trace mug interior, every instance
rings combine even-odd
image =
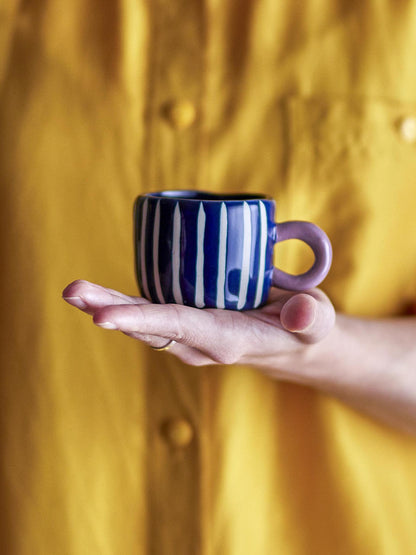
[[[271,199],[266,195],[262,194],[232,193],[221,193],[217,194],[204,191],[188,190],[169,190],[165,191],[148,193],[144,196],[185,200],[206,201],[240,201],[263,199]]]

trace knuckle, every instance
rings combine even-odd
[[[222,350],[216,353],[213,357],[217,363],[225,365],[229,365],[236,364],[240,358],[240,356],[233,347],[227,347]]]
[[[168,310],[167,316],[172,324],[172,328],[175,332],[175,338],[177,341],[186,343],[187,337],[182,321],[179,307],[174,304],[169,304],[171,305],[166,305]]]
[[[106,306],[98,309],[94,312],[93,317],[93,322],[96,323],[104,322],[105,321],[113,316],[113,312],[110,307]]]
[[[170,321],[175,338],[177,341],[187,345],[194,346],[198,341],[198,337],[197,330],[192,328],[188,325],[183,324],[187,321],[183,318],[183,311],[184,307],[182,305],[171,304],[165,305],[167,309],[167,317]]]

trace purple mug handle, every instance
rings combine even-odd
[[[315,257],[314,263],[310,269],[303,274],[295,275],[285,272],[276,268],[273,269],[272,282],[272,286],[288,290],[298,291],[307,290],[315,287],[321,283],[329,272],[332,260],[332,249],[330,241],[324,231],[314,224],[304,221],[289,221],[276,224],[276,243],[291,239],[298,239],[309,245],[313,252]]]

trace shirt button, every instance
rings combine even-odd
[[[185,447],[189,445],[193,439],[194,433],[193,427],[189,421],[183,418],[177,418],[167,421],[162,427],[162,432],[165,437],[170,444],[174,447]]]
[[[171,125],[176,129],[180,130],[185,129],[191,126],[195,121],[197,113],[194,104],[188,100],[180,100],[171,102],[163,107],[163,112],[165,116]]]
[[[403,117],[399,122],[399,131],[402,138],[405,142],[412,143],[416,142],[416,118],[411,116]]]

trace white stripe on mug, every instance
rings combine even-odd
[[[151,298],[148,286],[148,283],[145,250],[146,252],[146,228],[147,224],[148,204],[148,199],[145,199],[142,209],[142,220],[140,242],[140,252],[141,272],[141,276],[143,292],[144,296],[149,299]]]
[[[161,304],[165,304],[165,300],[162,291],[160,279],[159,268],[159,247],[160,225],[160,201],[158,201],[156,206],[154,226],[153,235],[153,267],[155,286],[158,299]]]
[[[265,264],[266,259],[267,237],[267,216],[265,207],[263,202],[259,202],[260,222],[260,253],[259,268],[257,285],[254,306],[255,308],[259,306],[261,302],[262,298],[263,290],[264,286]]]
[[[250,267],[251,245],[251,218],[250,209],[247,202],[243,202],[243,227],[244,231],[243,240],[243,252],[241,268],[240,287],[237,308],[240,311],[246,303],[249,279]]]
[[[217,298],[216,303],[218,308],[225,308],[225,293],[226,261],[227,232],[227,210],[224,202],[222,202],[220,212],[219,246],[218,263],[217,288]]]
[[[205,231],[206,217],[202,202],[201,201],[198,213],[197,230],[197,244],[196,267],[195,301],[195,306],[202,309],[205,305],[204,298],[204,243]]]
[[[181,218],[179,205],[180,204],[176,203],[174,214],[173,234],[172,257],[172,278],[173,294],[176,304],[183,304],[183,299],[180,284],[180,248],[181,226]]]

